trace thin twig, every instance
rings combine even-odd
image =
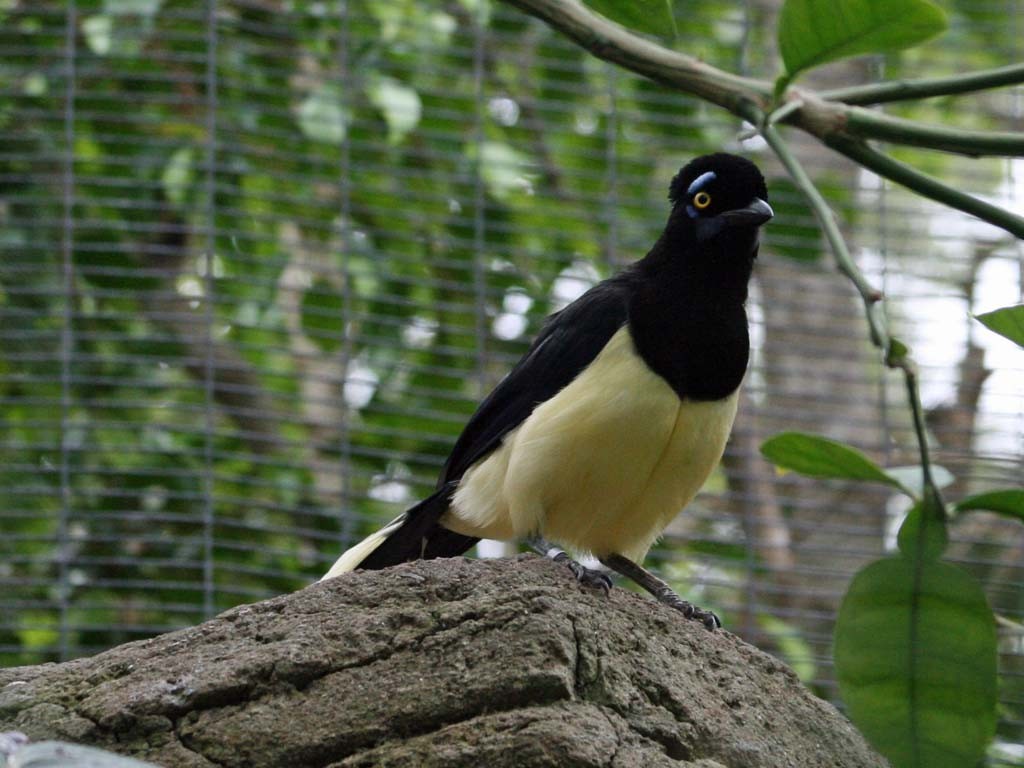
[[[774,125],[767,124],[762,127],[762,134],[794,181],[809,200],[834,255],[838,269],[854,284],[863,301],[872,342],[886,354],[889,350],[890,338],[884,316],[879,310],[878,304],[882,296],[881,292],[870,284],[856,265],[848,249],[830,208]]]
[[[923,196],[972,215],[1006,231],[1020,239],[1024,239],[1024,218],[1004,209],[967,194],[882,153],[863,142],[838,135],[825,138],[825,143],[833,149],[879,175],[905,186]]]
[[[961,94],[1024,83],[1024,62],[1008,66],[969,73],[963,73],[944,77],[901,80],[853,86],[824,91],[819,94],[824,99],[843,102],[852,105],[867,105]]]
[[[921,460],[924,495],[931,509],[943,509],[941,494],[933,478],[927,435],[914,364],[905,353],[905,347],[895,341],[889,332],[881,304],[882,294],[870,285],[852,258],[830,208],[774,125],[766,124],[761,128],[764,138],[786,168],[797,187],[804,193],[817,217],[829,243],[838,268],[854,285],[862,299],[872,342],[882,352],[885,366],[902,371],[906,388]]]
[[[859,107],[849,107],[845,115],[846,119],[845,132],[861,138],[882,140],[976,157],[984,155],[1011,156],[1024,156],[1024,133],[1016,132],[975,131],[928,125],[884,114],[880,112]]]
[[[923,477],[923,490],[925,503],[923,512],[927,515],[934,515],[937,510],[941,512],[944,508],[941,493],[933,478],[923,407],[920,399],[916,368],[910,358],[902,357],[897,361],[888,363],[890,367],[898,367],[903,373],[915,432],[917,439]]]

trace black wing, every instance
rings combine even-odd
[[[438,488],[455,484],[470,467],[497,447],[506,434],[521,424],[539,404],[549,399],[566,386],[597,357],[608,341],[627,320],[629,299],[633,290],[634,272],[627,270],[595,286],[567,307],[549,317],[528,351],[512,370],[482,402],[463,430],[445,464],[438,482]]]

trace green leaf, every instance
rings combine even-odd
[[[303,332],[326,354],[334,353],[340,346],[343,334],[342,313],[343,303],[338,291],[321,277],[303,295],[301,303],[301,323]]]
[[[584,0],[587,6],[610,19],[628,28],[662,37],[676,38],[678,32],[670,0]]]
[[[1024,349],[1024,304],[1007,307],[974,316],[991,330],[1009,339]]]
[[[912,559],[921,559],[934,560],[940,557],[948,545],[948,534],[944,510],[934,505],[928,505],[924,500],[916,502],[909,511],[899,530],[897,537],[897,545],[903,555]]]
[[[778,26],[778,44],[786,69],[785,81],[791,80],[797,73],[830,61],[862,54],[891,52],[914,46],[944,31],[948,27],[945,13],[937,6],[926,0],[786,0],[781,11]]]
[[[818,670],[815,662],[816,654],[814,650],[799,628],[771,614],[760,614],[757,618],[758,623],[763,630],[770,635],[774,644],[785,661],[793,670],[801,681],[810,684],[817,678]]]
[[[21,643],[26,649],[43,648],[51,647],[59,641],[60,635],[59,629],[55,627],[35,626],[29,628],[20,628],[15,630],[15,634]],[[47,616],[39,619],[39,624],[52,623],[51,618]]]
[[[190,147],[182,147],[174,152],[171,156],[161,175],[161,183],[168,200],[180,207],[185,201],[188,191],[194,182],[194,150]]]
[[[886,353],[886,365],[892,367],[898,366],[904,362],[908,356],[910,351],[908,346],[895,337],[890,337],[889,347]]]
[[[89,49],[98,56],[104,56],[110,53],[113,40],[113,20],[110,16],[102,15],[94,15],[85,18],[81,23],[81,28]]]
[[[883,483],[907,492],[897,479],[889,475],[860,451],[847,445],[818,436],[794,432],[784,432],[770,438],[761,445],[761,453],[770,461],[780,467],[815,477],[855,480]]]
[[[993,512],[1015,518],[1024,522],[1024,489],[1004,489],[970,496],[963,499],[955,505],[955,509],[960,512],[980,510]]]
[[[529,183],[530,175],[530,165],[529,158],[506,143],[495,141],[483,141],[479,149],[480,172],[487,189],[496,199],[507,201],[514,193],[523,191]]]
[[[104,0],[103,6],[106,13],[114,15],[135,15],[147,17],[153,17],[159,10],[163,0]]]
[[[298,112],[299,125],[303,133],[311,139],[325,143],[338,145],[342,143],[346,137],[349,118],[341,103],[340,95],[330,85],[321,85],[307,96],[300,106]]]
[[[391,77],[379,76],[372,79],[367,89],[367,94],[370,101],[382,114],[388,126],[388,142],[393,145],[400,143],[419,123],[422,113],[422,105],[418,92]]]
[[[76,266],[78,274],[91,284],[98,287],[114,290],[132,290],[137,291],[154,290],[161,282],[160,278],[139,269],[139,260],[133,255],[110,249],[83,249],[81,254],[76,254]]]
[[[835,633],[835,663],[840,690],[851,719],[894,768],[960,768],[977,764],[995,731],[997,692],[996,663],[996,626],[979,584],[965,572],[942,561],[886,558],[868,565],[856,575],[840,607]]]
[[[22,91],[25,95],[32,96],[43,96],[49,91],[49,83],[45,74],[41,72],[32,72],[25,77],[22,83]]]

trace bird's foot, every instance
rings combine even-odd
[[[714,613],[701,608],[681,598],[670,589],[665,593],[655,593],[654,596],[661,602],[681,612],[686,618],[699,621],[707,628],[711,630],[721,628],[722,624],[718,616]]]
[[[612,588],[611,578],[604,572],[588,568],[573,559],[562,549],[551,544],[539,536],[533,536],[526,541],[532,549],[539,554],[555,562],[563,563],[574,575],[578,583],[588,588],[599,589],[607,596]]]
[[[567,553],[561,551],[552,557],[553,561],[564,563],[574,575],[576,579],[581,585],[594,589],[600,589],[607,596],[612,586],[611,578],[603,572],[589,568],[572,559]]]
[[[719,629],[722,625],[718,617],[712,612],[702,609],[683,599],[664,581],[634,562],[621,555],[612,554],[601,558],[601,562],[607,567],[630,579],[645,589],[660,602],[680,611],[687,618],[699,621],[709,630]]]

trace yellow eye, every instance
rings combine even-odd
[[[712,200],[711,196],[707,193],[702,191],[696,194],[693,199],[693,206],[699,210],[704,210],[711,204]]]

